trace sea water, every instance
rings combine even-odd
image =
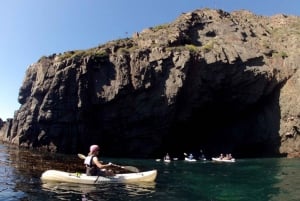
[[[224,163],[208,161],[187,162],[180,160],[167,163],[153,159],[142,160],[130,159],[100,158],[106,162],[111,162],[123,165],[128,165],[138,167],[141,171],[145,170],[158,169],[158,175],[155,182],[119,184],[117,183],[105,183],[97,185],[85,185],[62,183],[45,183],[41,182],[40,177],[43,171],[50,169],[55,169],[73,172],[84,171],[83,161],[75,155],[51,154],[40,153],[36,151],[31,151],[0,144],[0,200],[10,201],[19,200],[25,201],[29,200],[38,201],[54,200],[107,201],[128,201],[132,200],[153,201],[237,201],[300,201],[300,159],[274,158],[244,159],[236,159],[236,163]]]

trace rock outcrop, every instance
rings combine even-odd
[[[300,18],[296,16],[277,15],[270,17],[258,16],[245,10],[228,13],[221,10],[202,9],[188,13],[184,13],[171,23],[149,28],[128,38],[112,41],[98,47],[80,51],[72,51],[41,58],[38,62],[29,66],[19,93],[20,109],[16,111],[13,119],[3,124],[0,133],[0,139],[24,147],[29,147],[56,152],[71,153],[86,152],[90,144],[100,144],[104,155],[122,157],[156,157],[166,153],[181,154],[186,151],[196,152],[202,149],[208,154],[231,153],[237,157],[250,157],[287,155],[293,157],[300,157],[300,47]]]

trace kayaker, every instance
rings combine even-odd
[[[104,164],[98,160],[99,151],[100,149],[98,145],[91,145],[90,147],[90,151],[84,162],[84,163],[86,167],[86,172],[87,176],[113,176],[114,174],[111,170],[107,169],[112,165],[110,163],[106,164]]]
[[[169,154],[167,153],[164,158],[164,160],[171,160]]]

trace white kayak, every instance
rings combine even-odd
[[[100,176],[88,176],[84,173],[72,173],[56,170],[48,170],[43,173],[42,172],[41,180],[43,181],[64,182],[72,183],[87,184],[100,184],[104,182],[117,182],[121,183],[130,182],[151,182],[155,180],[157,176],[157,170],[152,170],[143,172],[133,173],[117,174],[113,176],[106,176],[108,177]]]
[[[230,159],[227,159],[215,158],[213,156],[212,161],[225,162],[235,162],[235,159],[234,158]]]
[[[196,162],[197,160],[193,158],[184,157],[186,158],[183,160],[190,162]]]

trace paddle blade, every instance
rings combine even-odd
[[[133,166],[124,166],[118,165],[111,163],[110,164],[111,166],[120,168],[121,169],[126,170],[133,173],[137,173],[141,171],[137,168]]]
[[[84,155],[79,153],[77,154],[80,159],[85,159],[87,157]]]
[[[141,171],[137,168],[133,166],[122,166],[123,168],[129,171],[136,173],[140,172]]]

